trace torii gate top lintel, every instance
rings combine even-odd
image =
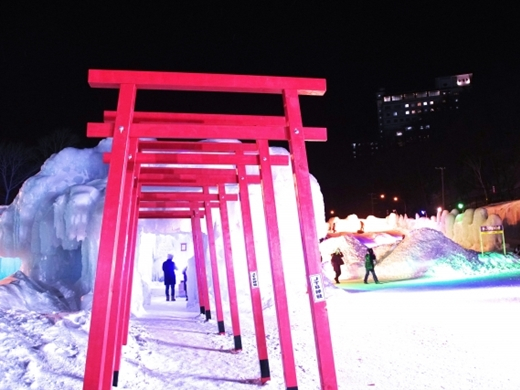
[[[299,95],[309,95],[322,96],[326,90],[326,79],[285,77],[244,75],[168,72],[146,71],[106,70],[91,69],[88,76],[89,86],[96,88],[118,88],[123,84],[135,84],[137,89],[193,91],[224,92],[279,94],[284,90],[296,90]]]

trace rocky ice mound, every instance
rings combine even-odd
[[[478,257],[478,252],[465,249],[445,236],[442,232],[428,228],[423,228],[410,231],[406,238],[398,244],[392,252],[385,256],[378,259],[377,273],[380,278],[384,280],[394,280],[411,279],[421,277],[427,274],[431,276],[436,274],[434,270],[441,263],[443,268],[448,267],[454,269],[460,268],[460,264],[466,264],[471,268],[478,268],[480,264]]]
[[[518,270],[520,266],[520,259],[514,255],[504,255],[500,253],[487,253],[483,255],[478,252],[466,249],[445,236],[441,231],[429,228],[421,228],[410,231],[403,241],[397,241],[393,244],[378,245],[373,248],[377,258],[376,273],[381,281],[393,281],[427,277],[439,279],[450,278],[461,278],[469,276],[483,275]],[[334,252],[336,248],[340,248],[344,256],[341,279],[361,279],[365,274],[364,261],[367,247],[354,236],[346,235],[327,239],[320,244],[323,261],[323,268],[326,275],[332,279],[334,275],[330,262],[330,254]]]
[[[0,290],[0,309],[7,310],[21,310],[36,311],[40,313],[46,313],[61,312],[77,310],[73,297],[73,292],[63,287],[57,288],[47,285],[41,281],[33,280],[18,270],[15,274],[1,281]]]

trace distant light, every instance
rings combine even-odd
[[[330,214],[333,215],[335,214],[334,210],[330,210]]]
[[[426,213],[426,211],[424,210],[422,210],[420,211],[421,215],[425,215]]]
[[[438,207],[437,210],[437,212],[440,212],[438,213],[442,212],[442,207]]]
[[[458,203],[457,207],[460,209],[463,209],[464,205],[463,203]]]
[[[385,197],[385,194],[381,194],[380,197],[382,199],[386,198]]]
[[[394,202],[395,201],[398,201],[398,197],[393,197]]]

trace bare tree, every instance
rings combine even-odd
[[[48,158],[53,154],[58,152],[67,147],[77,146],[80,142],[79,136],[67,128],[61,128],[55,130],[49,134],[39,139],[36,148],[37,153],[40,161],[44,161]]]
[[[486,181],[485,178],[482,158],[478,157],[468,157],[465,161],[466,166],[470,169],[477,184],[483,191],[486,203],[488,203],[489,199]]]
[[[0,189],[3,195],[2,200],[3,204],[8,204],[15,192],[25,180],[35,173],[37,169],[34,163],[34,158],[31,149],[21,143],[7,142],[5,143],[0,143]]]

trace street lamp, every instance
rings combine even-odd
[[[401,199],[402,203],[403,201],[404,209],[404,214],[408,213],[407,212],[407,209],[405,200]],[[393,200],[394,202],[398,202],[399,201],[399,197],[395,196],[394,195]]]
[[[444,189],[444,170],[447,168],[443,167],[435,167],[435,169],[437,169],[441,171],[441,184],[442,200],[442,204],[443,210],[445,206]]]

